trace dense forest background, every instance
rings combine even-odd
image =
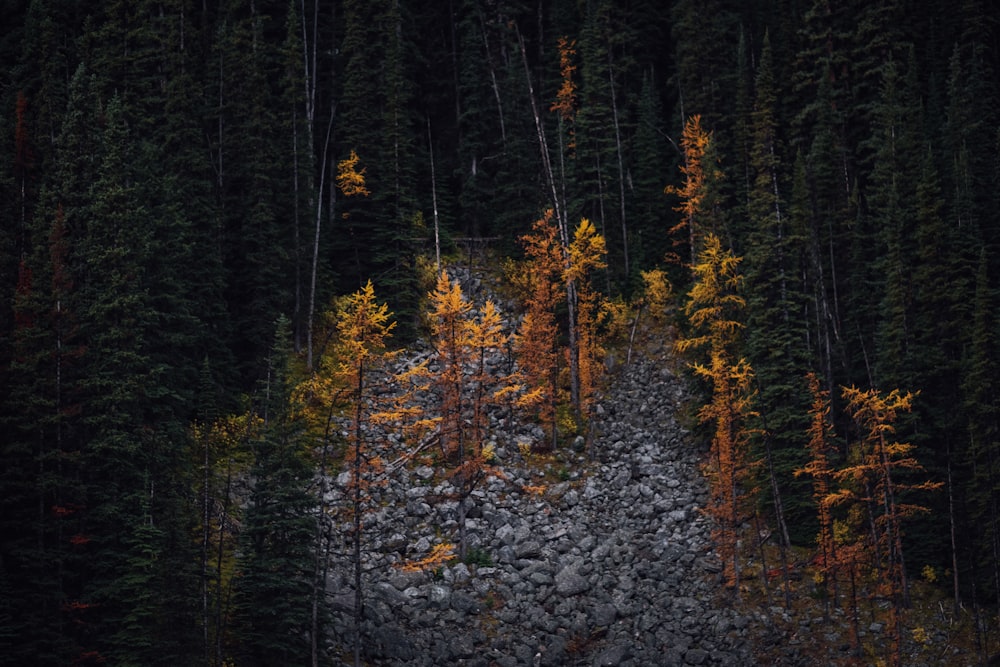
[[[396,314],[402,343],[420,334],[420,267],[433,257],[436,229],[446,252],[483,237],[499,255],[518,255],[518,239],[549,206],[570,222],[589,217],[607,241],[607,268],[597,283],[607,294],[632,295],[642,270],[661,265],[683,297],[701,234],[714,233],[741,261],[746,307],[738,346],[756,372],[756,444],[772,453],[792,542],[809,545],[818,531],[813,490],[795,471],[807,463],[811,370],[838,403],[841,385],[920,392],[897,428],[941,489],[919,500],[931,510],[911,518],[906,532],[908,566],[935,568],[965,601],[995,605],[1000,591],[1000,321],[1000,26],[993,2],[649,0],[330,0],[107,1],[4,0],[0,5],[0,447],[0,664],[81,664],[106,658],[117,664],[197,664],[209,637],[199,484],[209,453],[193,427],[252,406],[259,415],[280,402],[283,357],[312,358],[317,320],[333,298],[372,282]],[[275,516],[256,515],[274,544],[247,519],[245,532],[270,559],[241,580],[230,625],[242,640],[244,663],[274,664],[292,633],[282,620],[255,614],[254,607],[294,579],[280,563],[300,563],[309,540],[307,496],[284,497]],[[696,114],[710,139],[700,217],[687,227],[669,185],[681,187],[682,129]],[[275,417],[255,453],[256,477],[282,483],[311,475],[276,445],[291,436]],[[337,166],[355,152],[369,195],[336,188]]]

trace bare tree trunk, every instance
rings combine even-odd
[[[355,446],[353,466],[354,484],[353,503],[353,514],[352,557],[354,569],[354,584],[355,588],[354,603],[354,641],[353,654],[355,667],[361,667],[361,626],[363,615],[363,609],[361,547],[361,537],[362,523],[361,519],[362,501],[361,471],[362,463],[362,430],[361,426],[362,418],[362,409],[364,368],[363,363],[358,370],[358,381],[356,389],[355,421],[354,428]]]
[[[488,39],[486,21],[480,9],[479,16],[484,48],[497,110],[502,143],[506,151],[507,141],[505,127],[504,116],[501,96],[496,74],[496,69],[493,58]]]
[[[959,568],[957,542],[956,518],[953,480],[952,471],[952,453],[949,440],[947,444],[948,448],[947,457],[947,476],[950,532],[953,587],[953,611],[957,616],[961,607],[961,593],[959,583]]]
[[[615,134],[617,162],[619,177],[619,198],[623,251],[625,278],[628,282],[630,275],[630,268],[629,249],[626,216],[625,187],[625,176],[623,164],[623,156],[619,117],[617,106],[612,57],[610,48],[608,52],[609,68],[609,77],[612,105],[613,122]]]
[[[555,216],[558,224],[564,260],[569,263],[569,243],[568,222],[559,197],[542,120],[535,97],[530,69],[528,64],[523,36],[515,26],[529,92],[529,99],[535,124],[543,168],[553,204]],[[580,412],[579,343],[576,321],[577,295],[574,281],[568,280],[566,286],[568,326],[570,383],[571,401],[575,413],[579,418]]]
[[[313,366],[313,321],[315,312],[316,286],[318,269],[320,237],[323,209],[321,193],[325,185],[330,139],[334,118],[333,109],[331,112],[322,154],[320,176],[316,198],[316,209],[312,264],[310,282],[310,289],[307,322],[307,369],[312,370]]]
[[[327,530],[328,505],[327,501],[328,481],[328,471],[327,467],[330,456],[330,441],[332,436],[334,412],[331,402],[325,425],[319,471],[319,511],[317,519],[316,548],[312,596],[311,621],[311,643],[312,667],[318,667],[320,654],[319,639],[320,634],[319,619],[319,605],[325,593],[329,561],[330,537]]]
[[[202,518],[203,522],[201,563],[202,569],[202,614],[203,636],[206,665],[211,665],[211,652],[209,608],[209,555],[211,534],[210,517],[210,454],[209,441],[207,436],[204,441],[203,469]]]
[[[436,274],[440,274],[441,268],[440,238],[438,209],[436,193],[436,178],[432,135],[431,130],[431,122],[428,115],[427,119],[428,141],[431,172],[431,185],[434,227],[435,255],[436,263]]]

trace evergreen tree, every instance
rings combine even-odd
[[[274,28],[252,3],[248,16],[239,2],[223,4],[214,43],[213,61],[217,66],[212,94],[216,99],[215,117],[210,124],[218,211],[218,242],[227,279],[225,297],[234,339],[231,344],[244,383],[255,381],[256,362],[266,356],[271,324],[279,314],[292,309],[294,284],[293,235],[284,233],[281,216],[294,207],[287,195],[293,190],[285,185],[289,176],[280,167],[285,161],[281,134],[271,87],[280,81],[280,47],[268,38],[267,28]]]
[[[252,485],[240,537],[242,548],[238,559],[235,598],[239,643],[236,649],[239,665],[307,664],[310,656],[310,593],[312,585],[315,499],[310,492],[312,473],[301,436],[302,424],[289,410],[291,341],[288,320],[279,320],[266,378],[261,388],[259,411],[263,419],[261,437],[250,443],[253,453],[250,474]]]
[[[368,182],[372,195],[369,202],[354,201],[340,237],[349,245],[338,249],[354,264],[342,286],[356,285],[369,276],[389,295],[405,335],[411,335],[416,315],[411,306],[416,302],[413,264],[412,223],[418,207],[415,190],[416,128],[423,128],[412,115],[413,90],[409,68],[413,60],[412,45],[402,27],[408,19],[398,0],[380,0],[376,2],[357,2],[350,0],[344,4],[345,34],[342,49],[347,60],[344,72],[342,105],[338,125],[342,145],[356,150],[368,166]]]
[[[86,594],[98,605],[107,657],[126,663],[154,664],[183,658],[192,645],[194,626],[193,601],[189,596],[172,597],[169,586],[190,584],[192,562],[182,556],[191,547],[186,538],[191,525],[186,523],[184,451],[177,438],[183,438],[185,416],[173,399],[180,388],[170,386],[165,364],[152,356],[158,313],[151,297],[150,256],[157,221],[139,201],[134,168],[136,157],[119,99],[113,97],[106,110],[106,126],[102,137],[104,149],[80,241],[80,330],[87,343],[84,370],[82,413],[88,439],[84,457],[88,509],[85,524],[92,578]],[[169,554],[168,546],[180,550]]]
[[[755,408],[760,416],[760,439],[756,444],[766,462],[774,509],[783,541],[789,525],[812,531],[809,519],[813,514],[807,491],[794,481],[793,471],[805,464],[800,441],[807,424],[808,394],[802,380],[809,368],[807,337],[801,314],[807,300],[801,280],[801,255],[804,244],[803,229],[792,224],[799,221],[789,215],[782,162],[781,130],[776,112],[777,90],[773,76],[769,38],[765,35],[756,84],[756,97],[752,120],[754,140],[750,159],[753,178],[748,196],[749,229],[746,256],[747,324],[746,355],[755,372],[758,394]],[[801,530],[794,535],[797,542],[805,539],[808,533]]]
[[[968,462],[967,489],[969,516],[968,526],[971,531],[972,562],[969,567],[972,577],[980,577],[985,588],[992,594],[1000,594],[1000,448],[1000,416],[996,384],[997,372],[995,351],[997,347],[995,309],[996,293],[989,276],[987,256],[982,252],[978,266],[974,295],[972,324],[966,356],[963,360],[962,392],[964,412],[968,421],[967,432],[968,442],[966,455]],[[978,589],[978,582],[973,581],[973,591]]]
[[[44,664],[63,664],[93,649],[93,638],[72,630],[67,618],[89,621],[91,603],[83,599],[85,553],[81,521],[89,504],[82,478],[84,437],[80,415],[83,340],[81,332],[78,293],[80,270],[74,250],[86,223],[87,183],[96,178],[95,156],[99,153],[100,131],[92,121],[98,115],[91,78],[79,67],[70,86],[69,103],[59,137],[60,152],[53,158],[54,172],[51,185],[46,187],[28,228],[13,301],[14,325],[4,418],[9,435],[4,444],[4,459],[10,463],[4,476],[5,522],[3,560],[17,607],[14,617],[23,619],[23,641],[11,654],[27,651]]]
[[[664,133],[665,121],[655,79],[652,72],[646,72],[643,77],[637,112],[637,125],[634,138],[634,154],[635,165],[632,176],[635,192],[631,227],[633,231],[632,255],[637,266],[652,266],[662,261],[668,250],[664,237],[658,231],[667,212],[667,200],[663,188],[663,174],[659,165],[669,150]]]

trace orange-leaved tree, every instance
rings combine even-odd
[[[431,308],[429,326],[435,355],[408,372],[406,377],[417,384],[417,390],[432,397],[436,404],[436,415],[419,419],[417,425],[440,441],[442,459],[449,465],[451,478],[456,488],[459,507],[459,555],[464,557],[466,549],[465,517],[473,491],[490,475],[501,476],[502,472],[493,463],[495,448],[490,442],[489,413],[519,390],[513,376],[500,370],[494,361],[504,350],[508,341],[499,312],[491,300],[478,309],[466,298],[458,282],[450,279],[445,270],[438,275],[435,289],[429,295]]]
[[[838,561],[836,545],[834,538],[834,525],[830,502],[831,486],[834,481],[834,468],[831,458],[835,451],[835,433],[830,418],[831,409],[829,392],[822,388],[818,376],[811,372],[806,376],[812,400],[810,411],[810,424],[808,429],[810,460],[805,466],[795,471],[796,476],[809,475],[813,484],[813,497],[818,507],[819,533],[817,537],[819,571],[822,575],[828,606],[829,600],[836,597],[837,589],[836,577]]]
[[[688,118],[684,127],[681,140],[684,162],[679,166],[684,178],[682,186],[667,185],[664,190],[668,194],[678,195],[680,202],[674,209],[683,215],[681,220],[667,231],[672,238],[674,247],[688,244],[691,266],[695,264],[699,248],[698,237],[705,225],[709,177],[715,177],[715,170],[710,170],[710,165],[705,164],[711,142],[711,133],[702,128],[701,116],[696,114]],[[670,253],[669,260],[680,262],[684,261],[678,253]]]
[[[909,590],[903,546],[903,521],[909,517],[929,511],[926,507],[904,500],[913,491],[931,491],[941,487],[942,483],[901,481],[904,474],[909,477],[924,470],[913,454],[913,444],[895,441],[894,435],[899,414],[912,410],[913,394],[895,389],[885,394],[875,389],[863,390],[853,387],[842,387],[847,410],[857,429],[857,436],[850,444],[847,465],[835,473],[835,477],[843,486],[829,497],[834,504],[848,503],[865,509],[871,532],[867,542],[869,562],[877,584],[873,594],[890,600],[890,643],[888,659],[897,666],[902,660],[901,647],[903,615],[909,604]]]
[[[576,40],[570,40],[565,36],[560,36],[557,41],[557,49],[559,54],[560,64],[561,83],[555,100],[550,107],[550,111],[554,111],[558,113],[560,123],[565,123],[568,140],[567,148],[571,153],[575,148],[575,134],[572,124],[576,113],[577,103],[576,93],[577,87],[573,77],[577,68],[573,60],[576,53]]]
[[[597,386],[602,374],[604,349],[602,337],[599,330],[600,319],[605,313],[605,298],[592,286],[592,272],[606,268],[605,256],[607,252],[605,240],[588,219],[584,218],[578,224],[569,248],[569,259],[564,275],[565,282],[575,284],[578,301],[576,325],[578,332],[579,406],[577,416],[589,421],[593,407]]]
[[[752,463],[748,453],[749,428],[746,420],[752,416],[753,372],[747,360],[735,357],[737,333],[742,326],[739,317],[745,302],[739,291],[743,280],[738,270],[740,259],[722,246],[717,236],[708,233],[693,269],[695,277],[685,309],[693,334],[677,341],[676,348],[683,353],[693,353],[707,348],[707,356],[696,357],[693,366],[695,373],[711,384],[711,398],[699,411],[699,419],[712,427],[710,455],[706,468],[710,489],[710,503],[707,510],[716,520],[716,533],[728,583],[739,593],[741,566],[739,527],[748,511]]]
[[[550,209],[533,224],[532,232],[521,237],[525,253],[525,260],[518,276],[521,283],[525,312],[514,341],[514,350],[526,384],[526,391],[519,401],[520,406],[538,409],[538,418],[543,428],[548,428],[553,449],[557,440],[556,409],[558,398],[559,355],[558,350],[559,333],[555,313],[557,303],[566,296],[563,283],[564,257]]]
[[[320,236],[322,215],[322,197],[317,197],[316,218],[314,230],[312,265],[310,280],[310,286],[307,325],[307,353],[306,364],[308,369],[312,371],[313,365],[314,344],[313,337],[313,319],[315,311],[315,302],[317,291],[317,278],[319,259]],[[366,186],[365,168],[358,169],[359,157],[353,148],[348,157],[338,162],[336,180],[337,189],[346,197],[367,196],[371,193]],[[324,154],[321,182],[325,180],[326,162]],[[344,213],[345,219],[349,215]]]
[[[715,533],[728,584],[739,594],[742,566],[739,529],[749,511],[752,496],[753,464],[749,455],[750,431],[746,422],[753,414],[753,372],[748,362],[742,358],[733,363],[722,351],[713,350],[708,364],[694,364],[694,372],[712,384],[711,400],[698,410],[699,421],[712,427],[710,459],[705,469],[709,483],[710,501],[705,510],[716,520]]]
[[[334,319],[333,341],[328,353],[322,356],[321,372],[314,380],[313,390],[323,394],[324,400],[342,410],[347,422],[347,451],[345,461],[349,478],[347,486],[348,505],[347,512],[351,528],[352,548],[352,562],[354,569],[354,643],[355,665],[360,663],[360,627],[363,607],[361,550],[365,516],[371,508],[373,488],[385,484],[385,467],[389,454],[390,439],[376,435],[382,431],[374,427],[398,420],[401,416],[394,410],[395,404],[380,390],[392,379],[389,364],[399,353],[388,348],[388,343],[395,325],[387,305],[378,302],[370,280],[365,286],[340,300]]]

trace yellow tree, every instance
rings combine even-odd
[[[366,186],[366,180],[365,176],[366,168],[357,169],[360,159],[355,150],[352,149],[348,157],[338,162],[337,167],[337,175],[336,180],[338,189],[346,196],[369,196],[370,192]]]
[[[574,74],[577,68],[573,60],[576,53],[576,42],[564,36],[560,36],[557,41],[557,49],[559,53],[560,63],[561,84],[555,100],[549,109],[558,113],[560,123],[565,123],[567,127],[568,142],[567,148],[571,153],[575,148],[575,135],[572,123],[575,116],[577,104],[576,92],[577,88],[574,78]]]
[[[336,187],[347,197],[362,196],[368,196],[370,193],[366,186],[365,175],[365,168],[357,169],[360,159],[355,151],[351,150],[350,155],[337,163]],[[317,280],[322,212],[322,197],[319,197],[316,208],[316,220],[314,230],[312,265],[310,280],[310,285],[307,328],[307,356],[306,363],[309,370],[313,370],[313,319],[315,311],[316,287]],[[321,181],[325,180],[326,162],[324,155],[322,170]]]
[[[354,607],[354,644],[355,664],[360,664],[360,628],[363,605],[361,552],[364,517],[372,501],[372,488],[385,483],[384,471],[387,458],[386,440],[373,436],[373,426],[395,420],[398,416],[378,389],[387,380],[389,363],[398,353],[388,350],[388,343],[395,325],[386,304],[377,302],[370,280],[363,288],[341,300],[335,318],[335,338],[328,357],[324,355],[322,370],[327,379],[318,381],[316,389],[324,391],[328,405],[341,405],[348,422],[346,467],[350,474],[347,489],[349,501],[348,516],[351,526],[355,594]]]
[[[250,469],[252,458],[250,442],[261,436],[265,421],[253,411],[219,418],[207,424],[197,422],[191,426],[192,442],[202,463],[200,496],[201,522],[200,528],[202,581],[202,620],[204,631],[206,664],[223,664],[229,643],[233,578],[236,568],[236,556],[241,520],[238,480],[245,479]]]
[[[442,271],[438,277],[435,289],[428,295],[430,303],[429,324],[432,344],[435,351],[433,357],[408,372],[405,379],[416,384],[415,390],[436,400],[436,415],[419,419],[416,425],[418,432],[423,431],[438,439],[442,458],[450,467],[449,475],[456,488],[459,507],[459,552],[464,558],[466,547],[465,518],[472,492],[489,476],[502,474],[493,464],[494,449],[489,440],[489,411],[520,389],[513,377],[498,370],[493,362],[509,342],[499,312],[491,300],[478,309],[465,297],[459,284]]]
[[[603,296],[594,289],[591,278],[594,271],[606,268],[606,242],[589,220],[584,217],[577,227],[569,248],[569,260],[564,275],[565,282],[575,284],[578,303],[576,324],[577,328],[579,383],[579,405],[575,406],[579,417],[589,419],[598,382],[601,377],[604,351],[602,337],[599,331],[599,319],[605,311]]]
[[[901,642],[904,611],[909,604],[909,592],[902,538],[904,519],[928,511],[926,507],[901,500],[904,493],[935,490],[941,487],[942,483],[924,482],[901,482],[898,478],[904,471],[908,476],[924,470],[913,454],[914,445],[894,440],[895,425],[899,415],[912,409],[913,394],[895,389],[885,394],[874,389],[864,390],[843,386],[842,391],[847,404],[845,408],[857,427],[858,436],[850,445],[848,464],[834,474],[842,486],[830,496],[831,503],[852,505],[866,509],[871,533],[868,549],[868,559],[875,574],[876,588],[874,594],[890,599],[890,633],[892,640],[888,657],[892,664],[901,664]]]
[[[674,209],[683,215],[680,221],[668,230],[668,235],[675,238],[673,243],[675,247],[682,245],[686,242],[689,247],[691,266],[695,264],[698,249],[697,238],[699,234],[698,225],[703,225],[708,190],[705,160],[711,143],[711,134],[702,128],[700,115],[696,114],[688,118],[685,124],[681,140],[681,148],[685,159],[680,169],[684,178],[681,187],[669,185],[663,190],[668,194],[678,195],[680,202]],[[673,253],[672,260],[681,261],[680,256]],[[686,239],[676,238],[686,231]]]
[[[713,234],[707,234],[697,262],[692,268],[695,280],[684,310],[695,335],[679,340],[676,345],[679,352],[686,352],[705,347],[714,350],[730,351],[736,339],[737,332],[743,326],[739,319],[739,314],[745,306],[745,300],[739,293],[743,280],[739,270],[741,259],[723,247],[719,238]]]
[[[753,465],[748,454],[749,432],[746,421],[752,414],[753,388],[753,371],[744,358],[732,363],[723,352],[713,349],[709,364],[694,364],[694,372],[712,384],[712,398],[698,410],[699,420],[712,428],[710,459],[704,470],[709,482],[710,501],[705,509],[715,520],[715,535],[728,584],[739,594],[742,571],[739,528],[745,519]]]
[[[831,410],[829,392],[821,388],[819,379],[815,373],[810,372],[807,377],[812,403],[810,410],[810,425],[808,430],[810,459],[807,465],[795,472],[796,476],[808,475],[813,481],[813,496],[818,508],[819,530],[817,540],[819,551],[819,565],[828,599],[836,597],[836,576],[838,560],[834,532],[834,525],[830,502],[831,487],[835,470],[829,458],[835,449],[834,440],[835,435],[830,418]]]
[[[525,313],[514,340],[514,350],[527,387],[519,402],[522,406],[537,409],[540,423],[549,430],[553,449],[557,440],[556,409],[558,398],[558,344],[559,334],[555,316],[556,304],[566,296],[563,282],[564,260],[557,229],[552,220],[553,215],[551,209],[533,224],[531,233],[521,237],[526,257],[517,279],[520,283],[525,304]]]
[[[738,529],[744,518],[750,489],[746,488],[751,468],[747,447],[749,432],[746,420],[752,415],[753,371],[745,359],[734,359],[735,336],[742,325],[738,318],[746,302],[738,292],[743,282],[738,270],[740,259],[723,247],[717,236],[708,233],[693,269],[695,277],[685,309],[692,331],[691,337],[678,340],[676,347],[681,353],[692,353],[707,348],[707,355],[693,363],[694,372],[711,384],[711,399],[699,410],[699,419],[712,428],[710,456],[705,470],[710,484],[711,503],[707,510],[716,518],[718,545],[723,557],[728,581],[738,593],[741,573]]]

